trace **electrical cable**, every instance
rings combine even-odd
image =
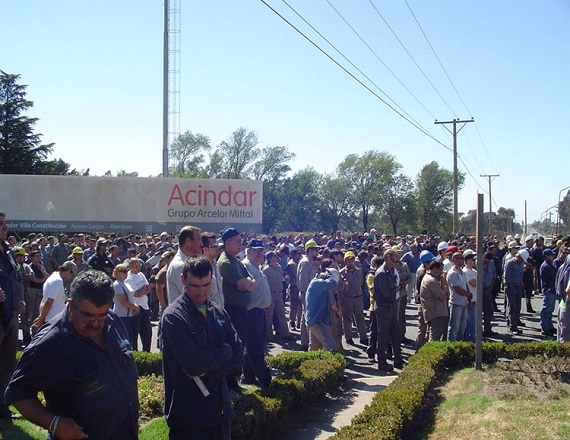
[[[356,81],[373,95],[406,121],[415,128],[446,149],[452,152],[452,150],[420,126],[416,124],[400,112],[387,102],[337,61],[288,20],[264,0],[260,0],[262,3],[292,28],[310,43],[318,50],[340,68],[347,74]]]
[[[423,70],[416,61],[415,59],[405,46],[397,35],[393,30],[377,8],[372,1],[373,0],[368,0],[371,5],[378,15],[383,21],[388,28],[410,58],[436,93],[441,99],[452,113],[457,117],[456,113],[451,107]],[[330,0],[326,0],[327,2]]]
[[[435,115],[417,98],[414,94],[400,79],[388,66],[379,56],[374,50],[353,27],[335,7],[331,4],[329,0],[325,0],[329,5],[353,32],[372,53],[378,60],[388,71],[400,84],[414,99],[433,119],[437,119]]]

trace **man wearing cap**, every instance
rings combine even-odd
[[[422,277],[420,288],[420,297],[423,316],[427,326],[427,334],[430,341],[439,341],[447,339],[447,329],[449,312],[447,303],[448,301],[448,295],[442,284],[443,272],[443,263],[434,259],[425,262],[428,267],[427,272]]]
[[[317,259],[319,247],[314,240],[308,240],[305,244],[305,255],[299,262],[297,270],[297,281],[300,294],[302,311],[301,318],[301,348],[306,351],[309,346],[309,335],[306,323],[305,313],[306,307],[306,292],[310,281],[314,278],[317,273],[315,266],[315,260]]]
[[[81,247],[77,246],[78,247],[73,248],[70,258],[68,261],[73,261],[75,264],[77,268],[77,274],[89,269],[89,265],[83,260],[84,255],[84,251]]]
[[[452,258],[453,254],[454,254],[460,251],[459,250],[457,246],[453,245],[452,246],[448,246],[445,250],[444,255],[444,259],[443,261],[444,265],[443,270],[446,275],[449,271],[454,265]]]
[[[272,300],[270,306],[266,309],[267,319],[266,335],[269,341],[273,336],[273,329],[274,315],[276,318],[278,327],[276,327],[282,339],[287,340],[296,340],[295,336],[290,334],[285,314],[285,307],[282,296],[283,280],[283,271],[279,263],[279,258],[275,251],[270,251],[265,254],[265,259],[266,263],[262,270],[268,281],[271,293]]]
[[[46,322],[48,322],[64,310],[68,295],[65,289],[65,283],[69,284],[75,276],[77,268],[74,263],[70,261],[66,261],[60,266],[58,270],[53,272],[44,283],[43,290],[43,298],[40,307],[40,311],[39,315],[33,323],[33,327],[39,328]]]
[[[256,283],[254,287],[251,291],[251,302],[248,308],[248,338],[247,342],[243,368],[242,383],[249,384],[259,383],[263,387],[268,387],[271,381],[271,375],[264,358],[266,346],[266,328],[269,323],[266,318],[266,309],[270,306],[272,299],[269,284],[267,279],[260,269],[260,267],[263,263],[265,249],[261,240],[253,239],[248,242],[246,250],[246,257],[242,261],[249,274],[252,276]]]
[[[378,360],[378,370],[386,372],[393,371],[393,368],[402,368],[404,365],[401,352],[401,333],[398,318],[398,312],[400,284],[399,276],[396,267],[400,257],[396,251],[389,249],[384,253],[384,262],[380,268],[376,271],[374,278],[374,290],[373,297],[376,304],[376,310],[378,330],[377,354]],[[387,363],[387,356],[386,351],[389,343],[391,343],[393,352],[393,366]]]
[[[24,313],[25,307],[23,289],[17,266],[16,259],[7,242],[8,225],[6,221],[6,216],[4,212],[0,212],[0,419],[10,419],[13,415],[9,410],[4,400],[4,392],[16,365],[16,356],[18,345],[18,334],[19,328],[18,315]]]
[[[553,336],[556,334],[556,330],[552,322],[552,315],[554,311],[557,298],[555,287],[555,283],[557,271],[553,263],[554,259],[554,253],[551,249],[547,248],[543,250],[544,260],[539,269],[541,285],[541,291],[543,295],[543,303],[541,311],[541,324],[542,334],[546,336]]]
[[[466,327],[468,307],[472,297],[471,293],[467,289],[467,282],[466,277],[462,270],[464,259],[463,253],[456,252],[452,255],[453,267],[447,272],[447,281],[450,291],[450,300],[449,298],[450,311],[448,341],[455,342],[463,339]]]
[[[523,283],[523,266],[528,259],[529,253],[525,248],[517,252],[514,257],[509,260],[506,264],[504,272],[504,277],[505,295],[507,300],[506,309],[507,321],[511,334],[522,334],[522,330],[518,328],[520,320],[520,310],[524,284]]]
[[[340,292],[340,298],[344,335],[347,343],[353,346],[352,333],[352,320],[354,319],[360,339],[360,343],[364,345],[368,345],[368,340],[366,327],[363,310],[362,291],[362,284],[364,281],[364,276],[361,269],[356,266],[355,257],[353,251],[349,251],[344,254],[344,262],[345,266],[340,271],[340,282],[345,284]]]
[[[243,264],[237,257],[243,250],[243,241],[238,231],[234,228],[230,228],[225,230],[221,237],[224,244],[224,250],[221,254],[218,260],[218,264],[222,278],[222,285],[224,297],[225,308],[232,321],[236,331],[245,347],[248,343],[248,309],[252,301],[251,292],[255,287],[256,283]],[[233,394],[241,392],[237,379],[240,371],[236,371],[228,374],[228,385]]]
[[[101,271],[105,273],[109,276],[112,276],[113,267],[111,262],[110,262],[106,253],[106,250],[108,242],[103,238],[97,239],[96,251],[95,255],[92,256],[87,263],[92,269]]]
[[[443,241],[442,241],[437,244],[437,251],[435,255],[437,260],[442,262],[445,260],[446,256],[446,252],[449,246],[447,242]]]
[[[184,287],[180,277],[184,263],[187,257],[201,253],[202,241],[200,229],[194,226],[186,225],[180,231],[178,237],[178,243],[179,247],[178,251],[168,267],[167,276],[167,291],[169,304],[172,304],[176,298],[183,294]]]
[[[291,329],[295,329],[300,326],[301,315],[302,307],[300,303],[300,296],[298,286],[297,273],[298,265],[302,256],[301,250],[295,248],[290,251],[290,258],[287,264],[286,272],[289,284],[290,313],[289,317]]]
[[[414,290],[414,296],[415,302],[418,306],[418,333],[416,341],[416,353],[428,340],[428,336],[429,336],[427,324],[425,320],[425,312],[421,303],[421,286],[423,279],[429,268],[430,263],[436,259],[435,255],[429,251],[423,250],[420,254],[420,260],[421,266],[417,268]],[[448,298],[449,292],[446,280],[444,276],[439,279]],[[447,322],[446,320],[445,328],[447,329]]]

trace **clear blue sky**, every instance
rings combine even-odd
[[[528,221],[532,221],[557,202],[559,190],[570,185],[570,19],[568,0],[484,0],[475,2],[407,0],[463,100],[463,104],[446,77],[403,0],[386,1],[374,0],[289,0],[290,4],[423,128],[451,149],[451,138],[441,126],[434,126],[433,121],[475,117],[475,124],[467,124],[458,137],[461,170],[469,172],[459,198],[459,210],[465,212],[476,207],[477,192],[487,192],[487,181],[480,174],[501,174],[493,182],[493,210],[501,206],[516,210],[517,221],[524,221],[524,201],[528,200]],[[452,169],[452,153],[413,127],[341,70],[258,0],[181,1],[181,129],[209,135],[214,147],[241,126],[257,132],[263,146],[283,145],[297,155],[292,167],[296,171],[310,165],[320,172],[332,172],[346,155],[376,149],[394,154],[408,176],[414,179],[423,165],[435,159],[444,168]],[[36,103],[28,115],[40,118],[37,129],[45,143],[55,142],[54,157],[60,157],[79,169],[90,168],[92,176],[123,169],[147,176],[162,173],[162,86],[163,2],[159,0],[101,0],[94,2],[62,0],[1,1],[0,6],[0,70],[21,75],[21,82],[28,85],[28,98]],[[380,95],[384,96],[312,31],[280,0],[265,0]],[[435,92],[370,3],[374,4],[439,92]],[[332,3],[375,52],[370,51],[331,8]],[[398,77],[397,81],[378,58]]]

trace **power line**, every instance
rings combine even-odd
[[[416,124],[397,110],[376,93],[337,61],[301,31],[282,15],[271,6],[264,0],[260,0],[263,4],[297,32],[317,49],[322,53],[347,74],[373,95],[406,121],[411,125],[431,139],[445,148],[450,151],[452,150],[433,136],[427,130]]]
[[[437,118],[431,112],[413,93],[388,66],[379,56],[374,50],[354,28],[335,7],[331,4],[329,0],[325,0],[329,5],[353,32],[372,53],[378,60],[388,71],[416,101],[433,119]]]
[[[341,56],[373,85],[389,100],[401,111],[407,116],[415,123],[419,126],[422,125],[418,122],[401,107],[385,92],[370,78],[363,72],[349,59],[332,43],[313,26],[298,12],[284,0],[281,1],[286,5],[302,20],[326,42]]]
[[[423,29],[407,0],[404,0],[410,12],[426,41],[439,64],[442,69],[455,92],[460,100],[467,111],[467,113],[472,115],[472,113],[466,104],[451,78],[426,34]],[[493,162],[489,154],[488,150],[484,141],[478,128],[478,124],[474,123],[475,128],[482,145],[487,156],[493,168],[496,169],[496,167]]]
[[[442,100],[448,108],[454,115],[456,114],[442,95],[419,65],[403,43],[402,42],[397,35],[393,30],[377,8],[371,0],[369,2],[378,15],[383,21],[396,39],[422,74],[437,94]]]

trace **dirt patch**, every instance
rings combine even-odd
[[[523,398],[531,400],[558,399],[570,397],[570,360],[562,358],[548,358],[537,356],[519,360],[501,360],[487,370],[487,374],[484,377],[484,393],[500,400],[511,400],[517,398]]]

